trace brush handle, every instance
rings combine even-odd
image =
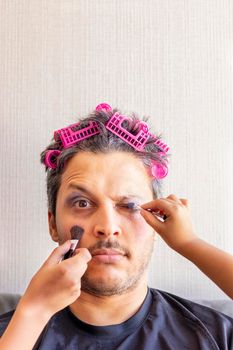
[[[72,240],[71,241],[71,246],[68,252],[66,253],[65,254],[63,258],[63,260],[65,260],[71,257],[72,257],[74,252],[77,247],[79,240],[74,239]]]
[[[151,209],[145,209],[150,212],[155,216],[158,218],[163,220],[164,222],[167,218],[168,217],[164,214],[160,214],[159,212],[156,212]]]

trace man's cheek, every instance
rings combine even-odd
[[[135,232],[135,239],[139,242],[143,242],[148,241],[146,240],[154,237],[154,232],[153,228],[148,225],[144,220],[143,218],[142,220],[138,221],[137,226]]]

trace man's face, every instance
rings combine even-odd
[[[99,295],[109,295],[120,294],[135,287],[140,281],[145,280],[146,270],[153,248],[155,234],[152,228],[148,225],[140,214],[139,210],[135,210],[135,205],[130,203],[141,204],[153,200],[153,196],[149,176],[141,161],[129,153],[115,152],[104,154],[100,153],[96,154],[87,152],[82,152],[73,157],[68,163],[62,177],[57,197],[56,220],[49,214],[50,231],[54,240],[60,244],[70,238],[70,228],[77,225],[85,230],[78,246],[88,248],[93,257],[88,264],[88,268],[82,279],[82,290]]]

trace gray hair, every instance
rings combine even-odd
[[[56,161],[57,165],[56,169],[52,169],[45,166],[45,169],[47,173],[47,180],[46,182],[47,188],[48,208],[55,217],[56,211],[57,194],[61,184],[61,177],[65,169],[67,162],[77,154],[81,152],[106,153],[116,151],[127,152],[133,154],[142,161],[146,168],[150,168],[152,159],[158,162],[161,164],[166,165],[168,154],[164,153],[160,146],[155,144],[155,137],[150,137],[147,141],[143,151],[138,151],[110,131],[105,128],[105,125],[109,118],[116,112],[121,113],[118,109],[114,109],[111,111],[102,110],[96,111],[79,120],[80,124],[76,127],[74,131],[80,130],[88,125],[90,121],[94,121],[98,123],[101,133],[93,136],[82,141],[69,148],[64,149],[61,140],[55,140],[53,137],[52,141],[41,154],[41,163],[45,163],[45,158],[47,150],[60,150],[61,152]],[[137,122],[140,120],[136,114],[132,113],[131,117],[133,121],[132,123],[128,123],[128,121],[124,121],[122,125],[127,131],[134,135],[138,134],[138,127]],[[154,177],[151,184],[154,198],[158,198],[162,193],[162,181]],[[161,135],[156,135],[157,140],[161,138]],[[145,117],[143,119],[145,122],[149,119]]]

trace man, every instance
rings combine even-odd
[[[200,240],[195,233],[190,219],[187,200],[178,198],[174,195],[159,199],[161,180],[167,173],[167,146],[156,136],[149,133],[145,122],[123,116],[106,104],[100,104],[91,115],[77,124],[57,131],[52,142],[41,155],[41,161],[45,163],[47,172],[48,218],[51,238],[59,244],[32,279],[16,310],[5,315],[0,319],[1,331],[0,350],[52,349],[146,349],[193,349],[233,349],[233,319],[215,311],[162,291],[148,288],[148,265],[153,249],[154,242],[157,232],[174,249],[192,261],[232,298],[232,257]],[[75,227],[84,232],[79,242],[79,246],[72,257],[64,260],[64,256],[71,247],[71,231]],[[219,276],[220,270],[225,272]]]

